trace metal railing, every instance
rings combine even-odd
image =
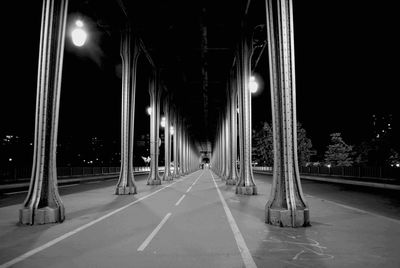
[[[372,167],[336,167],[316,166],[312,166],[304,167],[304,166],[299,168],[301,174],[306,175],[316,175],[329,176],[346,177],[353,178],[376,179],[387,179],[396,180],[400,181],[400,168],[394,168]],[[259,167],[257,166],[252,168],[255,170],[272,172],[272,167]]]
[[[120,167],[97,167],[57,167],[57,176],[61,178],[72,177],[90,176],[105,175],[118,174],[120,171]],[[29,180],[31,176],[31,167],[19,167],[17,168],[0,168],[0,184],[11,183]],[[133,167],[135,172],[145,172],[151,169],[147,166],[141,166],[137,167]],[[164,170],[161,166],[159,170]]]

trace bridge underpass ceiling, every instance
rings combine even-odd
[[[136,33],[142,40],[147,50],[154,62],[161,72],[161,78],[164,85],[173,96],[173,100],[181,110],[191,135],[200,143],[213,142],[215,135],[218,115],[224,108],[226,101],[225,93],[229,72],[233,65],[235,48],[240,32],[240,26],[244,16],[250,30],[259,25],[265,24],[265,4],[263,0],[255,0],[251,1],[243,0],[233,1],[229,0],[209,1],[193,0],[189,1],[155,0],[138,1],[118,0],[107,2],[92,0],[82,1],[74,0],[71,6],[76,9],[85,9],[95,15],[97,20],[114,36],[115,42],[119,42],[119,33],[126,13],[130,19]],[[256,49],[255,54],[260,53]]]

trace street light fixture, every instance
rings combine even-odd
[[[75,46],[79,47],[83,46],[86,42],[87,38],[87,34],[85,30],[84,29],[84,25],[82,21],[80,20],[76,20],[75,23],[75,28],[71,31],[71,35],[72,41]]]
[[[163,117],[162,116],[161,121],[160,123],[162,128],[165,128],[165,117]]]
[[[147,109],[146,110],[148,115],[151,115],[152,111],[152,108],[151,107],[147,107]]]
[[[251,92],[252,93],[256,93],[258,90],[259,85],[258,84],[255,77],[253,76],[251,76],[250,79],[249,84],[249,88]]]

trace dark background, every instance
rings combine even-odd
[[[323,152],[329,140],[329,133],[341,132],[344,139],[348,144],[357,144],[372,135],[372,114],[382,115],[393,114],[393,131],[398,137],[399,119],[398,99],[395,92],[399,90],[397,68],[399,56],[398,50],[399,46],[395,3],[390,1],[383,4],[372,1],[348,1],[339,3],[335,1],[294,1],[295,46],[298,120],[302,123],[318,152]],[[121,90],[119,48],[119,40],[111,36],[95,25],[91,25],[90,37],[92,42],[90,47],[80,49],[73,47],[67,35],[65,46],[59,129],[59,141],[68,141],[78,144],[96,136],[119,145],[120,136]],[[14,15],[10,18],[2,16],[2,86],[0,96],[0,135],[17,135],[24,139],[33,140],[34,126],[37,69],[41,13],[41,1],[27,1],[22,4],[14,1],[9,1],[3,4],[3,11]],[[261,83],[261,89],[253,98],[253,126],[258,127],[262,121],[271,121],[267,54],[265,50],[255,71]],[[139,72],[138,77],[135,136],[139,137],[149,131],[149,120],[145,110],[149,102],[145,75]],[[72,19],[74,14],[70,14],[68,20]],[[392,146],[398,148],[398,142]]]

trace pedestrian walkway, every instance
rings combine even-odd
[[[60,224],[25,226],[17,224],[19,204],[0,208],[0,267],[177,267],[372,267],[400,267],[400,258],[397,253],[400,246],[400,221],[312,196],[307,195],[311,213],[311,227],[303,228],[282,228],[264,224],[264,208],[270,192],[270,182],[256,178],[259,196],[243,196],[234,194],[234,186],[226,186],[224,182],[208,169],[198,171],[174,181],[157,186],[147,186],[144,180],[138,182],[138,195],[117,196],[113,194],[114,187],[110,186],[68,195],[62,197],[66,208],[66,221]]]

